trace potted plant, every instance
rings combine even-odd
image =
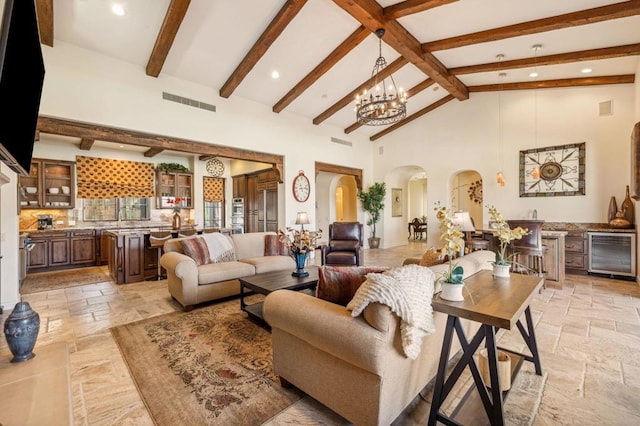
[[[513,262],[509,259],[512,255],[506,255],[506,250],[510,242],[516,239],[521,239],[523,236],[528,234],[528,229],[520,227],[510,229],[509,225],[495,206],[487,206],[493,225],[493,235],[499,240],[500,244],[499,250],[496,253],[496,259],[494,263],[494,270],[493,275],[497,277],[509,277],[509,271],[510,267]]]
[[[437,202],[435,208],[441,234],[440,239],[444,241],[441,251],[441,256],[448,256],[449,267],[440,274],[441,290],[440,298],[451,301],[460,301],[464,300],[462,293],[463,285],[463,267],[453,261],[455,254],[459,252],[463,246],[464,242],[464,235],[460,229],[460,226],[454,223],[451,211]]]
[[[366,223],[372,228],[372,236],[368,239],[369,247],[372,248],[378,248],[380,244],[380,238],[376,237],[376,224],[380,219],[381,212],[384,208],[384,198],[386,194],[386,187],[385,183],[376,182],[369,187],[367,191],[358,190],[357,197],[361,202],[364,211],[368,213],[370,217]]]

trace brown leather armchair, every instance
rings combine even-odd
[[[334,265],[357,266],[361,266],[361,249],[363,245],[363,224],[356,222],[335,222],[329,225],[329,230],[328,234],[329,240],[328,244],[321,247],[322,260],[322,265]]]

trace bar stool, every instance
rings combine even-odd
[[[527,256],[527,262],[524,266],[533,271],[540,277],[544,278],[546,272],[545,261],[544,257],[547,249],[542,245],[542,230],[543,220],[508,220],[507,223],[511,229],[519,226],[529,230],[529,234],[524,236],[519,240],[513,240],[511,243],[511,248],[513,251],[513,260],[516,265],[521,265],[521,256]],[[546,283],[543,282],[543,288],[546,288]]]
[[[172,237],[171,231],[154,231],[150,232],[149,239],[149,248],[157,248],[157,274],[156,279],[159,280],[165,279],[164,278],[161,267],[160,260],[165,242]]]

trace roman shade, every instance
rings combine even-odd
[[[142,198],[154,196],[154,163],[148,163],[80,156],[76,156],[77,186],[77,197],[98,199],[134,197]]]
[[[224,199],[224,179],[220,178],[216,178],[204,177],[204,202],[223,201]]]

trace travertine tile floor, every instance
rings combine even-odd
[[[568,276],[562,290],[548,288],[535,298],[532,309],[545,374],[541,378],[534,375],[526,362],[505,405],[511,424],[556,425],[640,425],[640,288],[637,283],[589,276]],[[165,281],[151,281],[127,285],[118,285],[108,282],[28,295],[24,297],[41,316],[41,329],[35,351],[53,343],[66,342],[69,348],[74,423],[79,425],[126,424],[144,425],[152,423],[109,330],[110,327],[177,310],[178,306],[170,300]],[[314,401],[304,399],[267,423],[272,425],[291,424],[345,424],[344,420],[330,412]],[[424,252],[426,244],[417,242],[403,247],[365,252],[365,265],[400,265],[405,257],[417,256]],[[417,398],[415,403],[397,420],[396,424],[425,424],[429,409],[429,403]],[[501,345],[520,351],[522,346],[517,331],[499,334]],[[11,357],[3,338],[0,344],[0,357]],[[453,405],[466,384],[461,383],[457,394],[450,398]],[[430,401],[430,392],[428,388],[424,392],[426,400]],[[10,312],[4,311],[3,322]]]

